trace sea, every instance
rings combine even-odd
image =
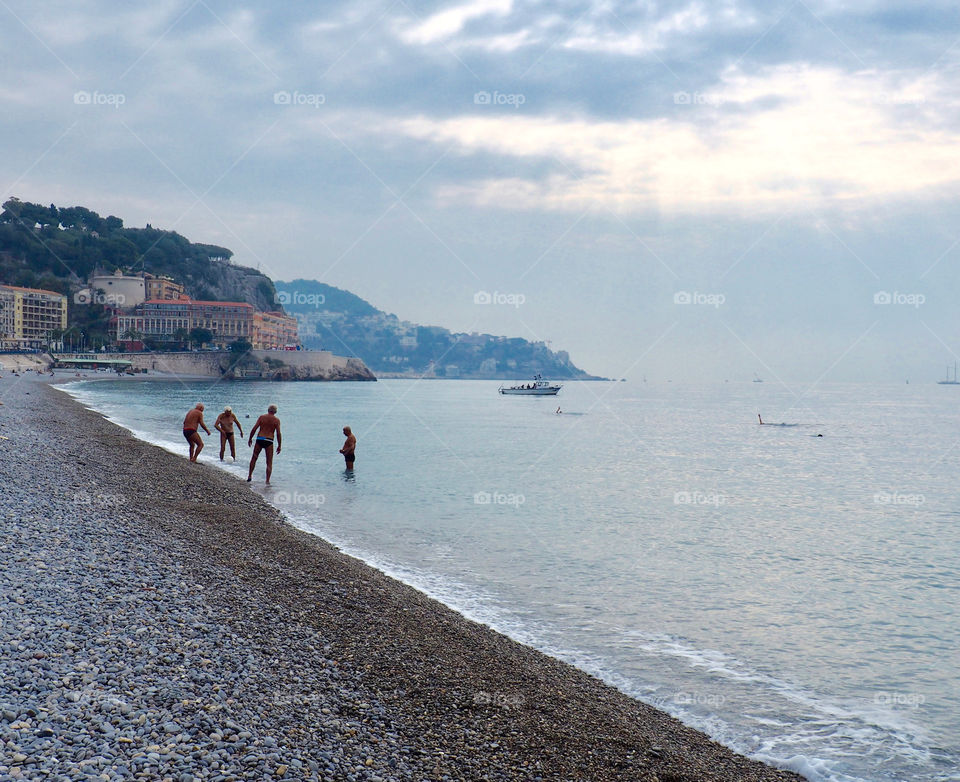
[[[245,432],[270,403],[278,405],[284,439],[270,487],[265,486],[262,458],[251,486],[297,525],[474,619],[590,673],[638,699],[655,705],[739,752],[822,782],[960,781],[960,386],[914,385],[641,382],[568,382],[556,398],[500,396],[497,381],[385,380],[374,383],[180,382],[126,379],[75,382],[60,388],[146,441],[187,457],[180,427],[184,413],[201,400],[209,427],[226,404],[237,413]],[[216,431],[199,460],[245,478],[250,451],[241,437],[237,462],[219,463]],[[340,453],[345,424],[358,436],[356,470],[346,473]],[[509,693],[487,693],[504,708],[522,708]]]

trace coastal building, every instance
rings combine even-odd
[[[144,272],[145,290],[146,301],[167,300],[178,300],[184,293],[184,286],[167,276],[157,276]]]
[[[251,341],[254,349],[283,349],[291,346],[295,346],[299,343],[298,332],[298,322],[296,318],[280,312],[255,312],[253,322],[253,335]]]
[[[0,285],[0,349],[10,350],[37,349],[44,347],[49,343],[53,332],[66,330],[67,324],[67,298],[63,295],[52,291],[14,286]]]
[[[125,276],[119,268],[113,275],[96,275],[90,278],[90,286],[91,290],[88,302],[107,305],[112,307],[131,308],[143,303],[147,298],[145,280],[143,276]]]
[[[130,341],[135,334],[138,340],[153,340],[161,342],[181,341],[194,328],[206,329],[213,334],[213,343],[219,346],[225,346],[241,338],[251,341],[253,334],[254,308],[249,303],[200,301],[182,297],[175,300],[148,300],[135,307],[132,313],[118,315],[116,325],[117,341]]]

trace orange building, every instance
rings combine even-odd
[[[252,344],[255,349],[282,349],[299,343],[298,332],[298,326],[296,318],[279,312],[256,312],[254,315]]]

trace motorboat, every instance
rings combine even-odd
[[[563,386],[544,381],[538,373],[531,382],[524,384],[508,387],[500,386],[499,393],[505,395],[553,396],[557,395]]]

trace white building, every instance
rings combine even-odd
[[[95,276],[90,279],[89,303],[94,303],[123,308],[131,308],[143,303],[146,299],[145,278],[137,276],[126,276],[118,269],[114,275],[107,275]]]

